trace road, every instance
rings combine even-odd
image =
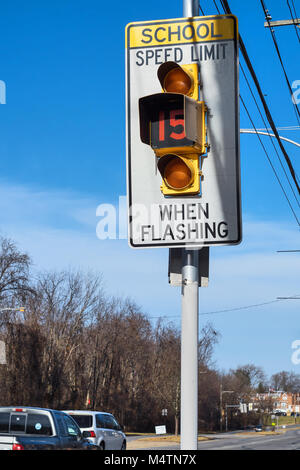
[[[200,442],[198,445],[198,450],[274,450],[300,450],[300,429],[289,429],[281,434],[267,435],[256,433],[242,433],[234,435],[221,436],[213,440]]]
[[[198,450],[300,450],[300,427],[289,427],[289,428],[281,431],[280,434],[268,434],[268,435],[252,432],[229,433],[225,434],[217,434],[213,436],[209,435],[209,440],[198,442]],[[156,443],[152,445],[148,442],[143,446],[142,442],[135,441],[130,439],[131,444],[129,448],[139,450],[180,450],[180,446],[166,443],[165,447],[159,446]]]

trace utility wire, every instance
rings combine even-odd
[[[252,119],[251,120],[250,114],[246,106],[244,101],[240,94],[240,98],[245,109],[247,113],[260,142],[266,155],[272,169],[281,188],[283,193],[294,216],[299,226],[299,221],[286,192],[284,189],[278,176],[276,170],[271,161],[269,157],[265,147],[262,142],[256,129]],[[272,137],[268,131],[267,131],[271,140],[271,142],[277,155],[278,159],[286,177],[297,203],[299,207],[300,205],[297,196],[292,186],[288,176],[280,158],[279,154],[275,145]],[[261,112],[256,99],[253,92],[250,84],[248,80],[243,67],[241,63],[240,64],[241,69],[247,84],[255,103],[259,113],[266,128],[267,126],[264,118]],[[216,4],[215,0],[213,0],[216,8],[219,14],[220,11]]]
[[[293,214],[296,220],[298,225],[300,226],[300,222],[294,210],[287,194],[283,187],[279,177],[272,163],[265,147],[256,128],[248,110],[240,94],[240,99],[250,120],[253,127],[261,144],[264,151],[273,171],[280,186],[284,195]]]
[[[213,0],[213,2],[216,8],[219,15],[221,14],[217,4],[215,0]]]
[[[293,188],[287,173],[281,160],[279,153],[269,132],[270,131],[267,131],[272,144],[276,153],[281,166],[283,170],[287,180],[295,198],[298,205],[300,208],[300,204],[296,194]],[[267,128],[267,125],[258,105],[257,101],[253,92],[250,84],[248,80],[243,67],[241,63],[240,62],[240,66],[248,87],[255,103],[259,113],[266,128]],[[259,129],[256,129],[256,134],[258,130]],[[272,167],[274,171],[276,170]]]
[[[297,19],[297,16],[294,17],[293,12],[289,3],[289,0],[287,0],[287,4],[290,11],[291,17],[292,18],[295,30],[299,43],[300,43],[300,36],[299,31],[296,24],[295,19]],[[296,16],[296,14],[295,6],[293,0],[292,1],[293,9]]]
[[[265,302],[257,304],[253,304],[251,305],[233,308],[226,309],[222,310],[208,312],[200,313],[200,315],[208,315],[220,313],[225,313],[233,311],[243,310],[245,309],[254,308],[270,304],[276,303],[282,300],[286,300],[284,299],[277,299],[277,300]]]
[[[292,0],[292,6],[294,11],[295,17],[297,20],[299,18],[297,14],[296,9],[294,4],[294,0]]]
[[[198,6],[203,16],[205,16],[204,12],[200,4],[200,2]]]
[[[294,250],[280,250],[276,251],[281,253],[282,252],[300,252],[300,250],[296,250],[298,249]]]
[[[270,20],[269,10],[267,10],[264,0],[260,0],[265,16],[267,23],[268,21],[269,28],[275,48],[280,61],[281,66],[286,80],[286,82],[290,92],[291,98],[293,98],[293,91],[289,80],[287,74],[282,58],[279,48],[277,40],[275,34],[274,28],[271,27]],[[294,103],[294,108],[297,120],[300,125],[300,112],[298,107],[296,103],[292,100],[293,105]]]
[[[269,123],[277,140],[281,150],[284,156],[288,166],[290,172],[299,193],[300,193],[300,189],[294,169],[289,157],[282,143],[276,127],[262,91],[257,77],[255,72],[243,41],[241,35],[239,35],[239,45],[244,58],[258,92],[266,114]],[[224,10],[226,14],[232,14],[229,6],[227,0],[221,0]]]
[[[277,303],[284,300],[287,300],[287,298],[277,298],[277,300],[263,302],[261,303],[253,304],[245,306],[238,307],[234,307],[226,309],[204,312],[198,314],[202,316],[207,315],[212,315],[221,313],[225,313],[242,310],[259,307],[272,304]],[[174,316],[151,316],[147,318],[151,319],[170,318],[172,318],[180,319],[180,316],[176,315],[172,315]]]

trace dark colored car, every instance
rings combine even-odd
[[[76,449],[91,450],[97,448],[87,440],[77,424],[70,416],[60,411],[49,409],[22,406],[20,407],[0,407],[0,450],[45,450]]]

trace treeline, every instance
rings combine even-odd
[[[0,405],[26,405],[48,407],[59,409],[97,409],[111,411],[127,429],[150,430],[162,422],[161,409],[168,409],[167,423],[172,431],[178,430],[180,405],[180,332],[174,326],[158,323],[154,326],[137,305],[129,299],[110,298],[104,293],[101,276],[94,273],[84,273],[71,271],[55,272],[45,272],[33,275],[29,256],[21,252],[11,240],[1,239],[0,247],[0,340],[5,343],[6,363],[0,366]],[[208,325],[203,329],[199,349],[199,361],[202,367],[207,367],[213,350],[216,334],[212,327]]]
[[[160,322],[153,325],[133,300],[108,297],[104,290],[101,276],[94,273],[75,272],[71,270],[60,272],[45,272],[33,275],[29,256],[21,252],[12,241],[2,238],[0,242],[0,339],[5,345],[5,360],[0,366],[0,405],[20,405],[48,407],[59,409],[94,409],[112,412],[124,426],[126,430],[153,431],[155,425],[166,424],[168,432],[179,432],[180,406],[180,331],[173,325]],[[210,323],[202,328],[199,343],[199,430],[217,430],[220,419],[220,390],[232,390],[231,403],[237,403],[255,389],[267,387],[262,369],[251,365],[244,366],[225,374],[216,370],[212,362],[213,350],[219,336]],[[162,416],[162,409],[168,409],[167,417]]]

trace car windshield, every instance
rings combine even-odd
[[[92,415],[88,414],[70,414],[70,415],[77,423],[80,428],[88,428],[92,427]]]

